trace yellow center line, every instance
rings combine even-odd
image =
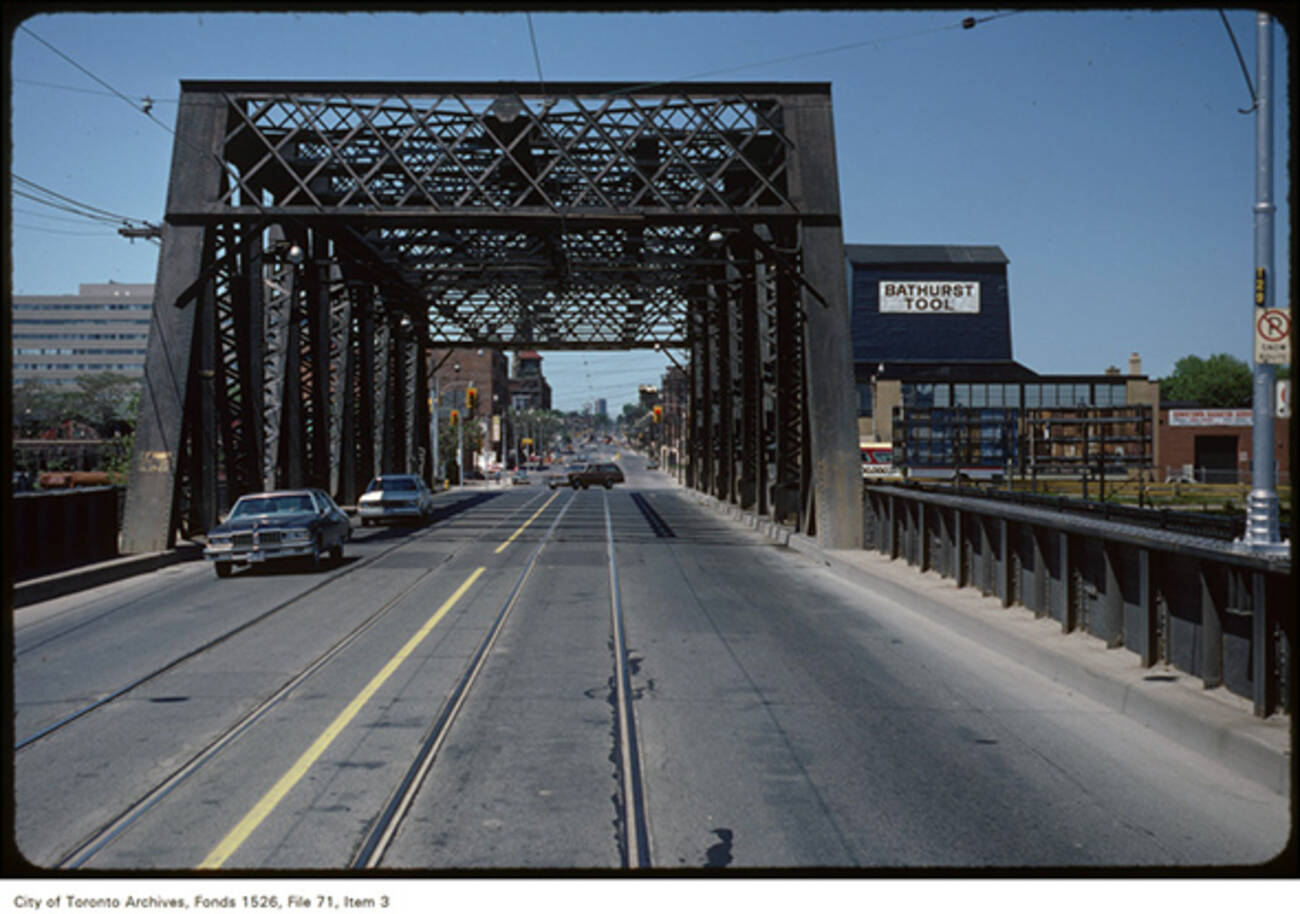
[[[244,842],[318,759],[361,709],[466,592],[486,569],[479,566],[438,609],[423,626],[371,680],[315,741],[311,746],[210,853],[200,865],[199,869],[218,869]]]
[[[495,549],[494,554],[499,554],[512,542],[539,516],[560,493],[556,492],[526,521],[499,546]]]

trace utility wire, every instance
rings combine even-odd
[[[20,29],[57,55],[101,85],[123,101],[145,114],[151,119],[163,126],[151,113],[152,100],[148,96],[138,103],[103,80],[69,56],[33,32],[24,25],[19,25]]]
[[[58,206],[50,201],[15,188],[15,194],[58,209],[67,209],[89,218],[115,222],[148,224],[145,220],[126,216],[99,208],[59,193],[16,174],[11,174],[13,179],[31,189],[54,198],[79,209],[71,209],[67,206]]]
[[[545,85],[539,51],[534,28],[530,12],[526,12],[526,16],[534,59],[542,94],[545,95]]]
[[[618,89],[619,93],[649,89],[669,84],[694,80],[760,67],[870,46],[877,46],[957,29],[971,29],[977,25],[1026,12],[1023,8],[979,17],[967,17],[961,21],[905,33],[849,43],[720,69],[701,72],[668,80],[640,84],[624,89]]]

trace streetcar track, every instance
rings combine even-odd
[[[81,840],[55,864],[55,868],[78,869],[124,833],[150,809],[175,790],[194,773],[224,750],[308,679],[355,642],[422,582],[452,560],[449,554],[436,566],[429,568],[310,663],[214,738],[202,749],[114,818],[103,824]],[[212,646],[295,600],[304,597],[339,577],[342,573],[331,576],[314,587],[207,645]],[[435,529],[430,528],[417,535],[405,538],[391,547],[351,567],[356,567],[376,561],[401,547],[423,539]],[[502,519],[497,527],[510,522],[510,518],[530,509],[538,498],[534,497]],[[168,665],[168,669],[200,652],[196,651]],[[485,531],[474,540],[485,538],[492,531]]]
[[[429,568],[341,639],[278,688],[149,792],[116,818],[85,839],[55,864],[56,868],[77,869],[119,836],[146,812],[264,716],[269,710],[292,694],[299,686],[381,620],[393,606],[403,599],[441,566]]]
[[[635,722],[634,699],[627,651],[608,492],[604,492],[604,512],[610,588],[611,648],[613,654],[617,752],[619,756],[619,771],[623,861],[625,867],[633,869],[647,868],[652,865],[649,843],[649,831]]]
[[[162,666],[123,685],[68,714],[15,743],[14,752],[19,751],[45,738],[108,704],[251,628],[287,608],[305,599],[335,581],[354,571],[368,566],[404,547],[421,541],[441,530],[435,524],[415,535],[403,538],[381,552],[336,569],[305,590],[283,600],[262,613],[180,655]],[[535,497],[514,513],[520,513],[533,505]],[[485,531],[471,541],[485,538],[490,531]]]
[[[533,549],[508,596],[421,741],[415,757],[360,844],[349,866],[355,870],[378,867],[398,836],[403,820],[431,772],[439,752],[548,544],[564,539],[554,534],[577,497],[576,491],[567,499]],[[199,751],[114,818],[79,840],[73,849],[62,854],[55,868],[80,869],[125,833],[147,813],[263,719],[273,709],[360,638],[401,601],[454,557],[455,552],[424,572],[344,636],[205,745]],[[615,800],[620,861],[624,868],[644,868],[652,865],[631,685],[632,672],[626,647],[608,491],[602,493],[610,593],[610,647],[613,657],[611,696],[615,720],[613,752],[619,791]],[[242,632],[292,604],[306,598],[347,573],[341,570],[280,604],[22,741],[15,748],[26,747],[98,708]],[[399,549],[448,530],[430,527],[348,567],[348,571],[375,563]],[[467,540],[476,543],[531,509],[547,494],[540,493]],[[541,513],[533,511],[529,523]]]
[[[401,824],[435,764],[439,749],[443,745],[507,620],[547,543],[566,540],[553,534],[578,496],[575,491],[558,513],[528,559],[513,588],[422,740],[417,754],[351,861],[351,869],[372,869],[378,867],[400,831]],[[632,701],[631,672],[624,630],[608,492],[602,492],[610,592],[610,644],[614,667],[610,696],[615,718],[613,759],[620,788],[616,799],[619,854],[623,868],[636,869],[652,867],[648,822]]]
[[[511,591],[456,684],[443,703],[437,716],[422,738],[417,754],[349,865],[353,869],[372,869],[378,866],[395,839],[402,821],[426,779],[439,751],[464,703],[523,588],[554,531],[576,498],[575,492],[564,504],[531,554]]]

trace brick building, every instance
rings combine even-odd
[[[1213,409],[1170,405],[1159,409],[1157,434],[1161,461],[1156,474],[1159,479],[1177,479],[1210,483],[1250,483],[1253,451],[1253,413],[1250,407],[1235,409]],[[1290,485],[1290,419],[1274,418],[1275,455],[1278,485]]]

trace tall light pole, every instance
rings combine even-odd
[[[1258,91],[1256,102],[1256,201],[1254,209],[1255,270],[1255,297],[1253,309],[1252,336],[1259,332],[1254,326],[1274,304],[1274,221],[1272,151],[1273,141],[1272,105],[1273,86],[1272,43],[1272,20],[1268,13],[1260,11],[1257,15],[1257,69]],[[1253,552],[1279,554],[1289,551],[1289,545],[1281,541],[1275,467],[1274,407],[1275,370],[1273,364],[1261,362],[1257,344],[1253,372],[1252,486],[1248,499],[1245,534],[1237,543]]]

